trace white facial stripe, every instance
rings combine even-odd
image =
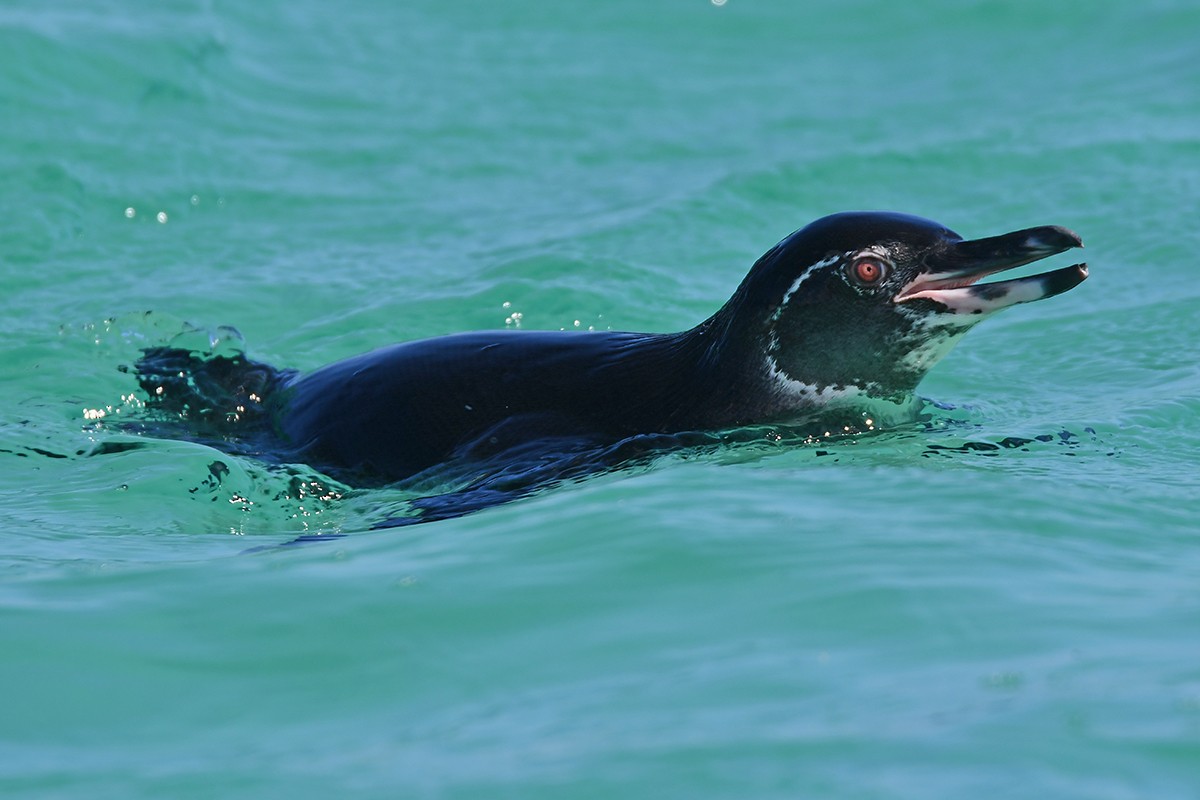
[[[778,320],[789,301],[805,280],[817,270],[830,266],[847,257],[847,253],[842,253],[814,263],[798,276],[785,293],[777,307],[769,319],[769,323],[773,325]]]
[[[808,407],[821,407],[844,402],[850,404],[865,396],[864,389],[853,385],[841,387],[822,386],[793,379],[779,369],[774,359],[768,355],[767,364],[769,377],[779,392],[790,399],[802,401]]]
[[[822,405],[831,398],[819,398],[815,386],[794,380],[780,369],[774,355],[779,346],[777,335],[774,327],[791,299],[806,279],[818,270],[832,265],[847,257],[848,253],[841,253],[816,262],[803,271],[793,282],[784,294],[780,302],[769,318],[768,325],[768,346],[766,350],[765,365],[770,379],[784,395],[798,398],[812,396],[813,405]]]
[[[879,389],[876,383],[866,382],[861,386],[852,384],[840,387],[823,386],[794,379],[781,369],[774,357],[779,345],[773,329],[769,334],[765,365],[768,377],[779,393],[792,401],[801,401],[804,406],[812,408],[836,404],[844,401],[849,405],[867,396],[868,391]]]
[[[879,389],[878,384],[867,382],[862,386],[850,385],[838,388],[830,386],[821,386],[792,379],[778,369],[772,359],[768,358],[767,364],[769,375],[777,390],[783,408],[799,413],[826,410],[834,411],[841,409],[853,411],[860,420],[860,430],[873,430],[880,427],[890,427],[912,421],[923,403],[913,394],[902,401],[887,399],[871,394]],[[852,432],[847,428],[834,433]]]

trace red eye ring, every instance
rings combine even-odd
[[[879,259],[870,257],[863,257],[854,262],[850,271],[852,278],[862,286],[872,286],[878,284],[883,278],[886,273],[886,264]]]

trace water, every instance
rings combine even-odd
[[[839,3],[675,0],[658,4],[183,2],[133,9],[127,3],[8,0],[0,11],[0,313],[0,513],[5,533],[0,568],[0,792],[13,797],[888,797],[1194,798],[1200,790],[1200,542],[1197,535],[1200,294],[1193,263],[1200,246],[1200,11],[1191,2]],[[215,481],[213,451],[192,443],[135,441],[110,425],[137,409],[128,365],[141,346],[236,325],[253,358],[305,370],[395,340],[488,327],[680,330],[723,303],[755,257],[787,233],[824,212],[883,207],[929,216],[973,237],[1039,224],[1065,224],[1084,235],[1093,278],[1063,297],[1009,311],[972,332],[920,387],[923,395],[955,408],[920,426],[853,439],[685,453],[461,519],[396,532],[365,529],[395,497],[367,491],[336,497],[239,458]],[[323,546],[244,551],[307,533],[349,533]]]

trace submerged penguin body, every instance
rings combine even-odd
[[[298,379],[284,390],[276,415],[281,436],[304,460],[352,468],[380,478],[400,479],[454,457],[496,452],[531,440],[564,438],[609,442],[639,434],[722,427],[738,424],[731,411],[697,402],[709,392],[697,368],[706,354],[685,336],[622,333],[498,331],[461,334],[399,344],[330,365]]]

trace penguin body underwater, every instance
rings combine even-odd
[[[686,439],[686,434],[801,419],[834,412],[872,427],[891,414],[901,419],[921,378],[971,327],[997,310],[1066,292],[1088,277],[1083,263],[1032,276],[987,283],[979,280],[1083,245],[1077,234],[1057,226],[1038,227],[971,241],[928,219],[886,212],[844,212],[819,219],[787,237],[758,259],[727,303],[694,328],[678,333],[491,331],[465,333],[396,344],[300,375],[236,356],[211,358],[169,347],[147,348],[134,368],[154,410],[191,420],[197,437],[234,452],[309,464],[351,484],[382,485],[400,482],[452,462],[502,473],[516,463],[547,464],[560,452],[568,464],[588,464],[584,453],[606,451],[609,467],[620,461],[623,444],[642,442],[652,449]],[[516,484],[511,491],[401,519],[396,525],[454,516],[529,492]],[[572,470],[542,471],[555,477]]]

